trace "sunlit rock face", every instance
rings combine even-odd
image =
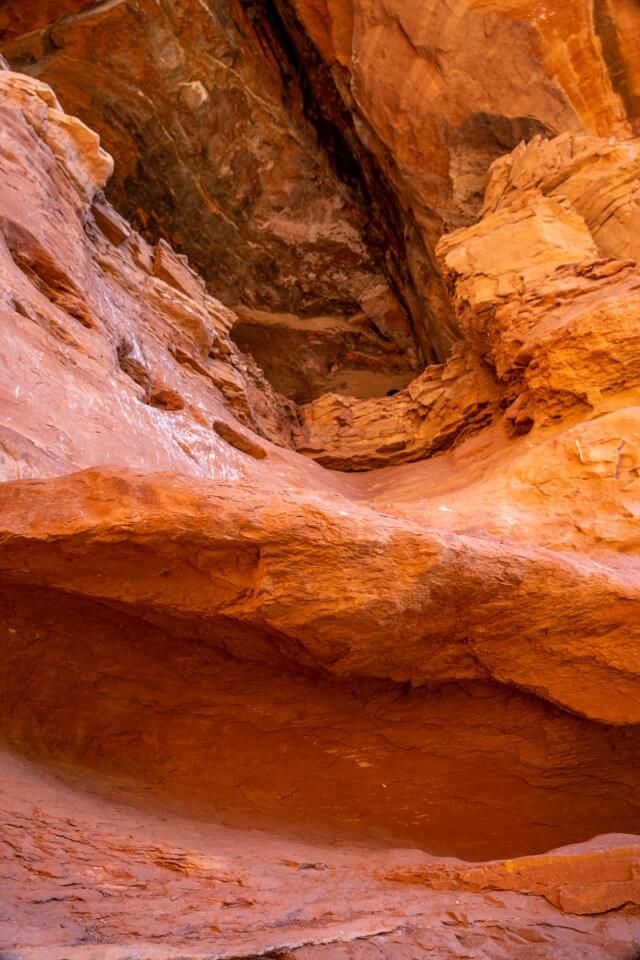
[[[460,960],[633,959],[640,949],[640,573],[637,517],[640,513],[639,277],[640,143],[634,136],[634,7],[624,3],[555,10],[518,4],[425,3],[418,11],[385,3],[143,3],[6,4],[0,15],[1,47],[23,73],[0,68],[0,769],[0,954],[12,960],[191,960],[277,956],[295,960]]]
[[[628,0],[603,0],[593,4],[494,0],[428,0],[418,3],[387,0],[273,0],[294,35],[310,38],[333,78],[342,101],[357,120],[358,135],[384,171],[401,208],[408,244],[408,264],[418,294],[428,293],[424,314],[442,358],[457,332],[436,273],[427,265],[440,232],[471,223],[480,211],[488,167],[493,160],[537,134],[552,136],[567,131],[626,136],[633,132],[640,116],[640,60],[634,39],[640,28],[640,10]]]

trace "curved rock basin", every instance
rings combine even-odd
[[[345,681],[296,670],[274,651],[275,667],[241,661],[202,642],[183,625],[181,637],[170,622],[161,628],[107,606],[55,592],[9,585],[2,597],[2,644],[9,653],[0,688],[2,732],[13,744],[54,764],[62,762],[138,785],[145,797],[213,822],[268,828],[318,842],[342,840],[418,848],[433,854],[479,860],[532,854],[608,832],[634,832],[640,817],[640,728],[606,728],[497,685],[472,683],[422,690],[383,682]]]

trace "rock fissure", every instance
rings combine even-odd
[[[21,960],[287,956],[305,960],[406,960],[421,956],[499,960],[517,950],[526,960],[628,960],[640,943],[639,479],[640,147],[634,133],[637,12],[618,0],[594,7],[430,0],[414,8],[393,0],[170,0],[91,4],[7,1],[0,12],[0,46],[19,73],[0,60],[0,649],[0,950]]]
[[[339,178],[355,193],[367,215],[365,234],[367,242],[380,261],[391,287],[411,321],[421,360],[428,363],[437,360],[438,351],[431,340],[428,322],[423,314],[429,304],[422,301],[407,267],[408,261],[406,245],[406,213],[402,211],[392,187],[373,152],[367,147],[358,133],[354,118],[343,100],[330,69],[307,34],[296,12],[294,4],[286,0],[261,0],[258,4],[249,0],[253,20],[275,30],[288,64],[298,77],[303,113],[315,129],[319,144]]]

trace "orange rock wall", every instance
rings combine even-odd
[[[110,1],[89,6],[5,5],[0,16],[2,50],[27,72],[0,69],[0,768],[0,955],[11,960],[236,960],[275,955],[293,960],[460,960],[574,960],[633,960],[640,946],[640,842],[638,838],[640,408],[637,238],[640,173],[635,125],[634,5],[423,4],[416,9],[392,0],[150,4]],[[171,243],[208,258],[204,276]],[[133,211],[146,239],[121,214]]]

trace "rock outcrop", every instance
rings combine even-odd
[[[7,0],[0,21],[0,48],[15,66],[53,84],[65,107],[98,131],[117,162],[109,198],[154,242],[163,236],[188,255],[224,303],[250,309],[253,322],[241,331],[243,346],[252,345],[277,389],[294,389],[294,400],[313,400],[317,383],[300,368],[295,382],[277,360],[282,339],[273,341],[274,323],[256,324],[255,317],[270,313],[281,331],[283,316],[293,318],[289,348],[333,370],[340,393],[374,397],[409,382],[422,360],[445,360],[458,332],[433,254],[441,233],[471,223],[479,213],[489,164],[531,137],[566,132],[628,136],[640,118],[640,63],[632,40],[640,26],[639,12],[627,0],[597,0],[592,9],[575,0],[562,6],[502,0],[432,0],[413,6],[398,0],[181,0],[173,3],[69,0],[54,6],[33,0]],[[332,337],[317,337],[318,320],[332,318]],[[394,376],[384,380],[380,358],[386,346]]]
[[[0,48],[13,64],[52,84],[66,108],[99,132],[106,148],[118,161],[108,196],[151,242],[167,238],[195,264],[217,297],[252,317],[238,329],[240,345],[252,348],[274,386],[301,402],[316,397],[319,377],[333,371],[335,388],[369,397],[406,384],[418,371],[422,350],[413,331],[407,297],[385,263],[386,249],[394,244],[385,233],[386,216],[362,194],[348,157],[336,154],[333,166],[306,114],[306,88],[294,65],[287,62],[286,39],[278,21],[266,23],[256,16],[259,5],[233,0],[207,4],[201,0],[85,3],[73,0],[47,23],[40,2],[20,2],[12,28],[22,27],[20,36],[0,35]],[[302,354],[293,379],[287,356]],[[283,347],[273,332],[285,328]],[[85,79],[92,77],[90,96]]]
[[[66,116],[48,86],[32,79],[0,71],[0,91],[3,127],[1,222],[2,313],[6,349],[2,351],[3,479],[61,471],[107,461],[191,472],[207,472],[206,463],[223,444],[213,430],[213,420],[229,415],[279,444],[288,444],[295,415],[291,403],[273,394],[260,370],[237,350],[229,335],[235,314],[207,294],[203,282],[161,241],[154,250],[107,205],[100,192],[113,166],[95,134],[76,119]]]
[[[80,1],[62,6],[9,2],[0,17],[2,48],[29,73],[0,69],[0,647],[0,954],[12,960],[217,960],[274,956],[300,960],[567,958],[633,960],[640,949],[640,392],[639,141],[635,139],[634,50],[626,38],[638,15],[625,3],[531,11],[527,4],[430,2],[419,9],[363,1],[161,4]],[[480,85],[479,49],[496,61],[493,78]],[[96,81],[86,93],[87,58],[94,60]]]
[[[459,344],[447,364],[430,366],[406,388],[389,397],[365,399],[328,394],[300,408],[300,426],[295,435],[296,448],[328,468],[349,471],[358,471],[421,460],[451,447],[498,419],[503,392],[476,351],[469,351]]]
[[[634,39],[640,27],[640,11],[626,0],[597,0],[592,5],[573,0],[562,4],[519,0],[433,0],[413,4],[395,0],[273,0],[294,34],[296,21],[311,38],[350,113],[356,118],[359,135],[382,169],[398,200],[405,229],[409,270],[417,295],[422,297],[422,314],[441,356],[457,335],[431,256],[440,232],[470,224],[480,212],[489,163],[537,134],[552,136],[565,132],[626,136],[635,131],[640,117],[640,65]]]

